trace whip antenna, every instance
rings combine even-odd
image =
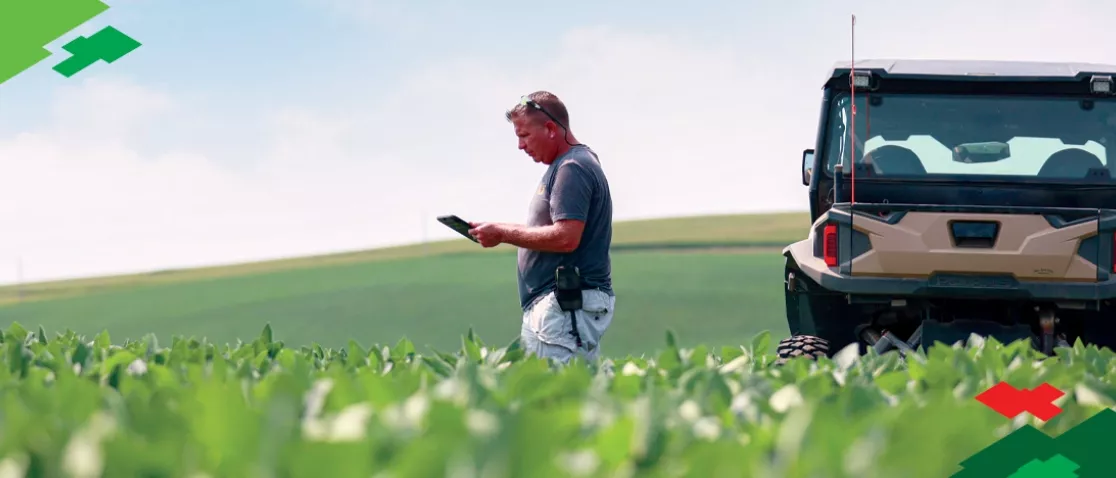
[[[851,42],[851,56],[849,77],[851,92],[851,110],[850,141],[851,189],[850,214],[855,203],[855,174],[856,170],[855,159],[856,144],[855,127],[856,108],[855,89],[855,30],[856,18],[854,13],[851,17],[851,28],[850,32]]]

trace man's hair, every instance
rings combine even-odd
[[[528,95],[527,98],[533,101],[547,111],[545,113],[531,106],[519,104],[506,112],[505,116],[509,122],[518,116],[524,115],[535,120],[540,120],[544,121],[556,119],[561,124],[557,125],[562,128],[569,128],[569,115],[565,105],[556,95],[547,91],[537,91]],[[550,118],[546,113],[554,117]]]

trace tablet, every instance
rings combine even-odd
[[[448,215],[444,216],[440,216],[436,219],[441,223],[452,229],[467,238],[476,243],[480,243],[476,238],[469,234],[469,230],[472,228],[467,221],[465,221],[455,215]]]

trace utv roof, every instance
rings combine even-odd
[[[855,66],[857,71],[870,70],[881,78],[905,78],[909,79],[974,81],[985,80],[1010,81],[1072,81],[1084,79],[1096,75],[1116,75],[1116,66],[1089,63],[964,60],[873,59],[857,60]],[[829,72],[827,80],[848,75],[850,62],[836,62]]]

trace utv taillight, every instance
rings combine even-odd
[[[834,267],[838,265],[837,251],[838,249],[837,226],[834,224],[828,224],[824,227],[823,238],[823,255],[826,265],[830,267]]]

